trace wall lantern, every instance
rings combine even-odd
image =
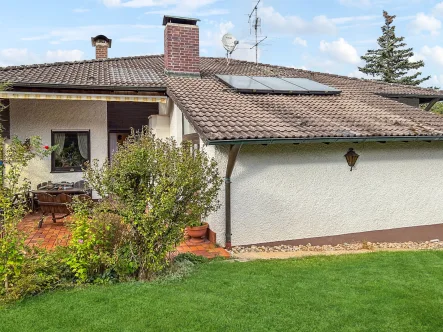
[[[359,156],[354,150],[353,148],[349,148],[348,152],[343,156],[346,158],[347,162],[350,167],[351,172],[353,167],[354,167],[357,160]]]

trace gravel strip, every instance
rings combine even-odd
[[[338,251],[348,251],[371,250],[381,250],[392,249],[397,250],[401,249],[410,250],[420,250],[443,249],[443,241],[434,240],[423,242],[412,242],[394,243],[378,242],[374,243],[370,242],[354,243],[346,243],[335,245],[312,246],[311,244],[295,246],[286,245],[272,246],[257,246],[253,245],[248,247],[242,246],[238,246],[234,247],[229,251],[231,255],[242,253],[271,252],[296,252],[300,251],[315,252]]]

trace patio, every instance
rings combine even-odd
[[[46,218],[43,223],[42,228],[38,228],[38,222],[41,217],[41,213],[30,213],[23,219],[19,225],[19,228],[28,234],[28,236],[25,242],[27,245],[36,246],[50,250],[57,246],[67,246],[70,239],[70,231],[64,224],[63,220],[59,220],[55,223],[52,222],[51,217]],[[217,257],[222,257],[229,258],[230,256],[228,252],[223,248],[219,247],[207,240],[204,243],[196,244],[187,241],[179,245],[176,249],[176,253],[191,253],[211,259]]]

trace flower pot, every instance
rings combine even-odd
[[[208,223],[203,223],[202,225],[193,227],[187,227],[186,229],[187,233],[190,237],[190,242],[193,243],[202,243],[204,242],[204,238],[207,232],[208,227]]]

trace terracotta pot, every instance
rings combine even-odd
[[[190,242],[195,243],[200,243],[204,242],[204,236],[206,235],[208,227],[208,223],[203,223],[201,226],[189,227],[186,228],[187,233],[190,237]]]

